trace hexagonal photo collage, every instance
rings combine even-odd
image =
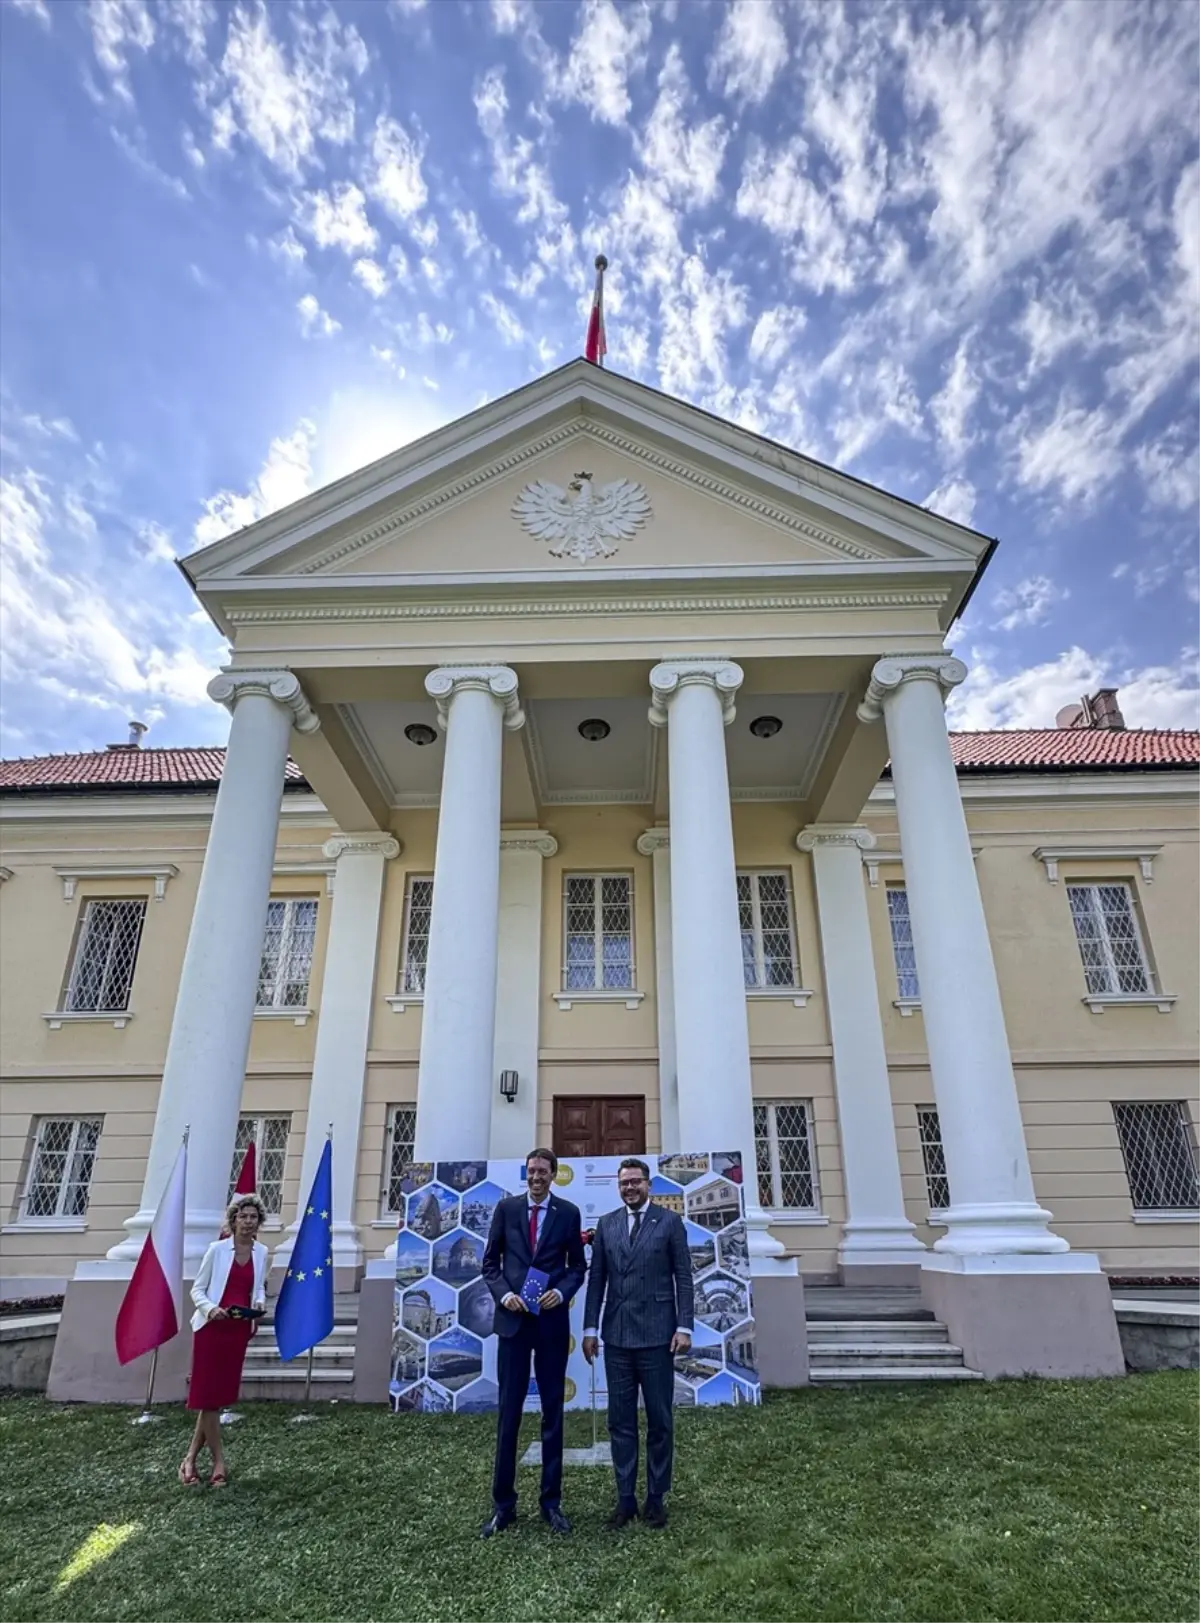
[[[465,1413],[493,1410],[498,1404],[493,1297],[481,1273],[485,1246],[496,1203],[507,1195],[525,1193],[523,1162],[477,1160],[411,1164],[404,1181],[405,1206],[398,1223],[390,1391],[394,1412]],[[652,1156],[651,1200],[679,1214],[685,1224],[695,1283],[695,1331],[691,1352],[676,1359],[675,1402],[690,1405],[757,1403],[760,1399],[742,1187],[742,1158],[736,1151]],[[620,1203],[615,1185],[619,1156],[561,1161],[554,1189],[580,1207],[585,1232]],[[572,1303],[567,1407],[604,1406],[603,1360],[592,1369],[582,1360],[584,1289]],[[528,1407],[537,1407],[535,1386]]]

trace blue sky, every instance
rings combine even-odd
[[[6,755],[103,746],[141,716],[155,744],[221,741],[228,719],[203,691],[224,650],[171,561],[581,352],[595,251],[607,251],[609,365],[1001,538],[1002,545],[953,642],[972,669],[951,710],[957,726],[1049,725],[1060,704],[1116,681],[1131,725],[1196,724],[1199,239],[1197,9],[1171,0],[954,6],[753,0],[524,5],[517,0],[382,0],[258,5],[249,0],[0,0],[0,431],[3,451],[2,746]]]

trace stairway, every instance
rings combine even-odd
[[[871,1381],[981,1380],[979,1372],[965,1368],[962,1349],[952,1344],[946,1327],[923,1304],[919,1290],[894,1287],[815,1287],[806,1292],[810,1378],[813,1384],[854,1384]]]
[[[301,1355],[287,1364],[281,1360],[275,1338],[273,1319],[273,1302],[269,1302],[267,1319],[260,1322],[258,1333],[249,1344],[244,1367],[241,1394],[244,1401],[267,1400],[302,1401],[307,1377],[308,1355]],[[335,1321],[332,1333],[314,1349],[312,1387],[313,1398],[324,1400],[350,1396],[354,1378],[355,1347],[359,1300],[356,1292],[335,1295]]]

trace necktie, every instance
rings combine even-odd
[[[636,1208],[633,1214],[633,1221],[630,1236],[630,1244],[636,1243],[639,1233],[643,1215],[642,1208]]]
[[[529,1235],[531,1255],[536,1252],[538,1235],[539,1207],[531,1204],[529,1215]]]

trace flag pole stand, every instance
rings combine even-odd
[[[158,1423],[161,1417],[152,1412],[152,1404],[158,1353],[156,1346],[152,1351],[147,1390],[144,1410],[130,1422],[134,1425],[142,1425]]]
[[[304,1401],[304,1407],[307,1411],[310,1402],[315,1345],[308,1348]],[[306,1423],[314,1420],[318,1417],[308,1411],[292,1416],[292,1423]]]

